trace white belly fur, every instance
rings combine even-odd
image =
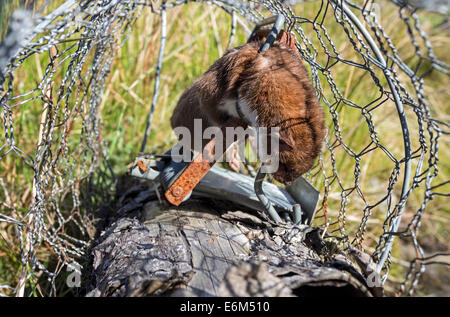
[[[258,116],[256,111],[252,110],[245,99],[240,99],[238,100],[241,111],[243,115],[248,122],[250,122],[252,127],[257,127],[258,125],[258,121],[257,123]],[[236,108],[236,99],[225,99],[225,100],[219,107],[220,110],[235,118],[240,118]]]

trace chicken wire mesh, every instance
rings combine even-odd
[[[223,39],[231,44],[238,28],[250,31],[255,22],[274,14],[284,14],[287,27],[297,39],[297,48],[310,72],[316,92],[327,114],[328,136],[319,161],[305,177],[322,191],[316,218],[316,225],[321,225],[344,246],[349,243],[371,254],[384,283],[388,277],[393,261],[391,248],[396,236],[414,246],[415,256],[410,260],[401,287],[402,294],[412,294],[427,264],[448,264],[441,258],[449,253],[425,254],[418,240],[423,216],[430,201],[435,198],[448,196],[448,182],[438,158],[439,144],[445,144],[449,125],[435,114],[423,85],[432,71],[448,75],[450,67],[436,57],[431,43],[422,28],[417,10],[421,1],[395,1],[397,14],[392,27],[380,24],[377,12],[380,4],[376,1],[315,1],[319,4],[313,17],[298,15],[291,6],[297,2],[270,0],[244,2],[229,0],[196,1],[192,0],[174,1],[102,0],[96,1],[68,0],[50,13],[40,16],[28,10],[14,11],[0,50],[0,101],[4,134],[0,151],[0,214],[1,250],[16,254],[15,284],[0,285],[0,294],[27,296],[34,294],[30,289],[45,295],[60,295],[56,280],[67,266],[78,266],[92,237],[90,219],[100,203],[107,200],[115,181],[102,135],[103,92],[116,54],[143,13],[160,15],[161,28],[159,53],[154,83],[154,92],[142,146],[144,151],[157,101],[163,60],[165,53],[167,11],[192,2],[209,3],[225,11],[231,21],[230,39]],[[349,98],[352,87],[342,85],[341,77],[358,76],[367,91],[363,98]],[[403,217],[409,198],[420,200],[419,208],[409,212],[408,218]],[[404,30],[402,36],[407,39],[402,47],[395,46],[391,38],[399,30]],[[337,45],[334,36],[336,27],[345,39],[345,50]],[[440,11],[449,9],[437,0],[436,7],[427,2],[427,9]],[[36,84],[30,90],[21,82],[25,76]],[[395,145],[390,142],[390,134],[400,136],[402,143]],[[34,63],[33,73],[23,70],[25,62]],[[40,253],[42,247],[50,251],[51,262]],[[13,202],[10,195],[15,191],[22,193],[20,199]],[[365,136],[359,143],[353,140],[356,134]],[[383,168],[387,179],[376,178]],[[45,290],[38,285],[41,280],[48,281]],[[31,132],[23,133],[23,125],[31,126]],[[380,168],[374,160],[386,162]],[[375,187],[383,190],[370,191]]]

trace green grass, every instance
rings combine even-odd
[[[100,110],[103,119],[102,134],[114,172],[118,175],[126,172],[128,165],[140,151],[147,115],[153,95],[156,62],[159,48],[160,18],[146,10],[138,20],[124,45],[116,57],[106,86]],[[163,153],[176,142],[170,127],[169,118],[182,92],[212,64],[227,47],[231,23],[230,16],[218,9],[207,4],[191,4],[168,10],[168,37],[158,100],[146,152]],[[0,200],[15,208],[1,207],[3,213],[26,212],[31,199],[30,187],[34,174],[16,156],[8,155],[0,163],[0,174],[6,185],[0,192]],[[395,165],[378,149],[362,157],[360,186],[365,198],[370,204],[378,201],[386,191],[388,178]],[[378,96],[378,91],[366,71],[339,64],[330,69],[337,86],[347,98],[360,105],[364,105]],[[368,129],[360,110],[342,105],[336,108],[344,142],[357,153],[369,145]],[[14,113],[19,147],[32,156],[35,152],[39,127],[35,120],[41,116],[42,102],[38,99],[23,106]],[[373,119],[383,145],[398,157],[402,157],[403,143],[397,115],[393,103],[388,103],[373,112]],[[421,239],[425,238],[440,242],[448,247],[446,240],[450,218],[448,205],[443,198],[437,196],[427,207],[427,211],[423,218]],[[18,246],[7,238],[13,236],[13,227],[0,222],[0,278],[0,283],[15,284],[21,264],[17,257]],[[424,89],[432,106],[433,116],[447,122],[450,112],[447,102],[449,96],[448,87],[450,83],[448,77],[434,72],[426,78]],[[48,53],[36,57],[32,56],[17,72],[14,84],[17,95],[35,87],[42,77],[43,68],[48,63]],[[398,14],[388,5],[382,8],[382,22],[401,56],[412,66],[417,62],[403,28],[390,22]],[[429,32],[437,56],[447,62],[448,35],[434,30],[442,18],[432,14],[421,14],[423,28]],[[336,26],[332,19],[327,19],[325,25],[339,52],[345,58],[361,62],[361,58],[355,54],[344,32]],[[336,164],[344,189],[354,186],[355,162],[340,147],[335,150]],[[364,206],[364,202],[355,191],[348,196],[346,232],[352,236],[357,230]],[[377,244],[387,204],[381,203],[374,211],[365,242],[369,252]],[[392,268],[389,287],[393,289],[404,277],[407,258],[402,244],[398,240],[393,251],[395,264]],[[331,186],[327,211],[331,222],[336,221],[341,203],[341,190],[335,181]],[[449,174],[449,147],[442,136],[440,148],[441,171],[434,183],[442,183]],[[423,200],[424,188],[420,188],[411,195],[405,210],[405,219],[410,219],[415,213]],[[313,19],[320,3],[299,4],[295,10],[298,14]],[[38,256],[45,263],[50,262],[52,257],[50,248],[43,246]],[[247,37],[239,26],[232,46],[244,44]],[[330,152],[324,151],[323,161],[327,175],[332,175]],[[324,76],[320,75],[325,97],[333,103],[333,96]],[[321,47],[310,24],[303,29],[316,47]],[[323,174],[319,174],[309,179],[323,193]],[[72,139],[76,140],[81,132],[81,122],[76,122],[72,128]],[[330,143],[334,138],[331,117],[326,110]],[[407,113],[411,131],[418,128],[413,114]],[[56,77],[55,88],[67,67],[67,63],[63,63]],[[323,66],[326,62],[326,56],[322,52],[317,59]],[[323,210],[314,224],[323,225]],[[412,135],[413,150],[418,146],[417,136]],[[40,296],[35,285],[30,284],[33,295]],[[428,285],[424,288],[429,294],[434,292],[433,286]],[[395,195],[400,196],[400,183],[395,188]],[[76,142],[70,148],[76,152]],[[377,76],[383,77],[380,71],[376,71]],[[65,43],[61,47],[69,47],[70,43]],[[311,175],[319,171],[318,166]],[[68,202],[67,211],[71,208]],[[337,229],[336,225],[329,230]]]

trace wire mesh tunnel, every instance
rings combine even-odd
[[[93,235],[92,220],[95,210],[110,198],[116,178],[109,155],[111,144],[105,141],[103,115],[107,108],[108,81],[115,61],[138,20],[150,15],[157,16],[154,36],[159,36],[158,56],[151,70],[153,78],[147,89],[153,89],[150,99],[143,101],[136,97],[142,108],[140,116],[145,118],[145,125],[138,127],[143,140],[141,151],[148,149],[152,131],[159,128],[153,122],[155,112],[160,105],[160,82],[165,73],[165,59],[179,52],[168,46],[178,14],[170,12],[184,6],[195,5],[222,10],[225,21],[212,19],[214,38],[221,54],[226,46],[238,45],[239,34],[247,36],[255,23],[274,14],[283,14],[287,28],[297,38],[297,48],[310,74],[318,97],[327,115],[328,136],[319,161],[304,177],[322,191],[314,225],[326,228],[327,234],[336,239],[345,252],[350,244],[371,254],[384,283],[395,265],[403,268],[399,291],[411,295],[428,263],[448,265],[448,245],[432,253],[423,249],[420,242],[421,226],[425,215],[441,208],[445,212],[448,194],[448,126],[445,111],[437,106],[439,94],[446,94],[450,66],[439,59],[421,23],[420,2],[396,1],[389,2],[324,0],[302,2],[292,6],[288,1],[269,0],[255,1],[212,0],[208,1],[69,0],[54,8],[15,11],[10,20],[8,33],[2,30],[3,41],[0,47],[0,102],[4,132],[0,147],[0,252],[11,254],[1,265],[10,267],[8,275],[16,276],[0,287],[0,294],[29,296],[29,292],[58,295],[60,285],[57,281],[67,268],[80,262]],[[400,259],[393,251],[399,243],[413,248],[408,260]],[[220,23],[229,25],[229,38],[219,39],[216,28]],[[440,223],[437,215],[437,236],[445,235],[448,218]],[[442,87],[430,87],[426,82],[437,79],[443,83]],[[427,4],[426,8],[440,12],[448,9]],[[47,280],[48,289],[39,288],[40,280]],[[188,44],[186,39],[176,44],[180,50]],[[126,87],[128,93],[133,94],[131,85]]]

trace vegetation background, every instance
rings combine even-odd
[[[115,58],[102,101],[101,114],[103,121],[102,133],[110,161],[116,175],[125,173],[129,164],[140,151],[147,115],[153,95],[156,64],[160,41],[160,18],[147,8],[135,24],[127,40]],[[146,152],[163,153],[174,144],[175,138],[170,128],[169,119],[178,99],[185,89],[225,52],[229,44],[236,46],[246,42],[247,36],[240,26],[232,43],[228,43],[231,24],[230,16],[210,3],[192,3],[168,10],[168,32],[159,97]],[[427,254],[449,249],[448,232],[450,220],[450,209],[445,198],[437,196],[430,202],[424,215],[419,239]],[[0,179],[8,188],[9,202],[25,210],[30,202],[29,182],[32,176],[26,174],[31,172],[13,158],[8,156],[0,161]],[[346,97],[362,105],[377,92],[365,71],[338,65],[333,68],[333,76]],[[362,181],[367,199],[380,197],[386,190],[386,182],[392,170],[392,162],[375,154],[366,156],[362,166]],[[437,72],[433,72],[427,76],[424,87],[434,117],[444,122],[449,122],[450,115],[449,98],[450,78]],[[450,37],[447,17],[429,12],[420,12],[422,27],[429,36],[437,57],[446,63],[450,63],[449,49]],[[393,23],[398,17],[398,11],[394,5],[385,1],[381,7],[380,21],[403,57],[411,65],[417,62],[404,26]],[[0,284],[15,285],[21,267],[17,246],[8,242],[6,229],[0,225]],[[403,152],[403,141],[394,107],[392,107],[376,114],[374,118],[380,135],[385,141],[389,149],[396,153]],[[429,296],[450,295],[450,273],[447,267],[436,265],[427,267],[427,273],[422,277],[416,294]],[[393,266],[386,289],[393,295],[403,280],[411,258],[415,256],[413,247],[406,241],[397,238],[393,252]],[[35,117],[41,110],[42,104],[31,103],[21,108],[15,119],[20,130],[18,134],[22,148],[32,151],[36,143],[37,130]],[[343,137],[354,148],[363,147],[367,138],[367,127],[361,119],[361,114],[343,107],[340,117]],[[48,62],[48,56],[42,55],[27,61],[16,75],[16,85],[20,91],[27,91],[35,87],[42,76],[42,70]],[[39,7],[44,1],[26,1],[13,0],[0,2],[0,40],[6,34],[8,18],[13,10],[21,5]],[[348,57],[355,53],[343,31],[330,25],[328,31],[342,55]],[[371,218],[366,243],[369,253],[377,242],[384,214],[381,210]],[[450,174],[450,149],[447,142],[441,140],[440,147],[441,168],[436,184],[445,181]],[[347,223],[349,232],[355,231],[360,221],[362,204],[356,199],[349,199]],[[337,151],[339,171],[352,171],[341,174],[344,183],[354,183],[354,161],[347,159],[341,149]],[[418,190],[408,199],[404,221],[410,220],[422,203],[424,191]],[[294,9],[298,15],[314,18],[321,1],[297,4]],[[340,204],[340,192],[330,191],[328,217],[337,217]],[[51,249],[44,246],[38,253],[39,257],[50,262],[52,258]],[[62,0],[48,2],[45,12],[49,12],[61,4]],[[312,178],[313,183],[323,192],[320,175]],[[305,34],[314,33],[310,25],[305,25]],[[60,295],[64,295],[67,291],[61,282]],[[319,214],[315,224],[322,225],[323,221]],[[325,164],[330,158],[326,153],[323,157]]]

